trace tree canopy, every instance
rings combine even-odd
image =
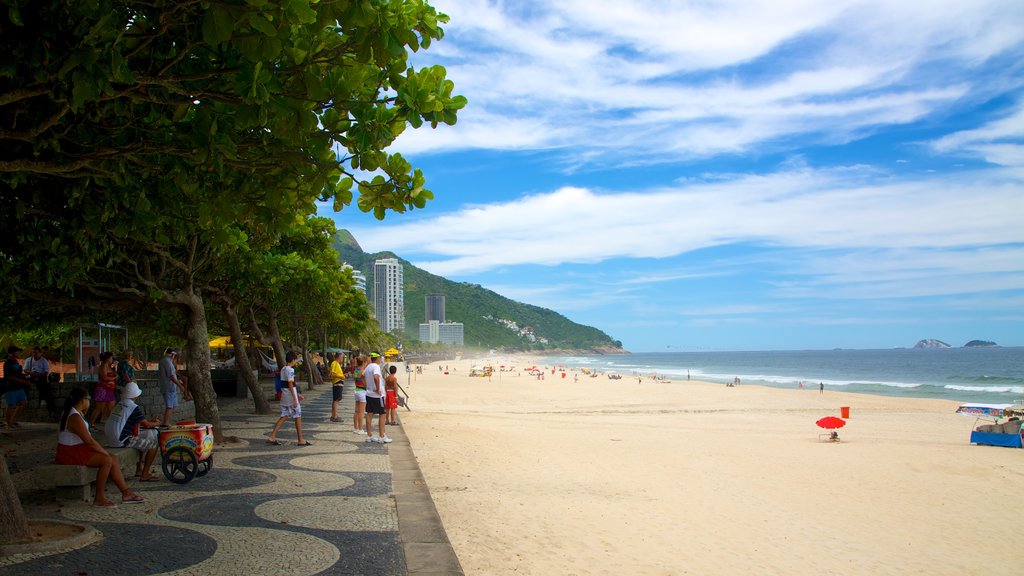
[[[139,0],[0,0],[0,183],[0,198],[6,225],[0,240],[0,299],[25,311],[30,300],[41,314],[88,308],[138,314],[152,307],[176,309],[187,338],[197,416],[220,427],[210,381],[206,306],[210,297],[227,294],[224,269],[251,255],[268,253],[286,236],[307,227],[319,201],[340,210],[353,203],[377,217],[424,206],[432,196],[421,173],[399,154],[385,151],[408,126],[452,124],[467,100],[455,94],[442,66],[410,68],[407,56],[441,38],[447,17],[422,0]],[[309,273],[308,282],[331,281],[333,273],[312,265],[316,255],[277,251],[292,267]]]

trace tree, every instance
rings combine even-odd
[[[198,417],[220,427],[210,375],[206,306],[212,272],[244,249],[265,249],[315,211],[315,201],[332,201],[337,211],[352,203],[378,217],[423,206],[432,196],[422,175],[400,155],[384,152],[408,126],[452,124],[466,100],[455,95],[442,67],[410,68],[407,55],[442,37],[446,17],[421,0],[341,0],[330,2],[251,0],[224,0],[219,2],[102,0],[86,2],[0,0],[0,177],[0,202],[18,225],[0,238],[0,298],[13,304],[33,299],[54,306],[77,305],[122,312],[153,306],[176,311],[188,341],[190,379]]]

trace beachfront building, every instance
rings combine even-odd
[[[405,330],[404,306],[403,267],[397,258],[378,259],[374,263],[374,309],[375,317],[381,330],[388,333]]]
[[[464,345],[464,324],[455,322],[440,322],[436,320],[431,321],[419,324],[419,339],[424,342],[435,343],[440,343],[448,345]]]
[[[354,288],[366,295],[366,277],[361,271],[356,269],[348,263],[342,263],[342,269],[350,271],[354,281]]]
[[[425,322],[430,323],[433,319],[443,324],[446,320],[445,315],[445,296],[442,294],[427,294],[425,297],[425,309],[426,315]]]

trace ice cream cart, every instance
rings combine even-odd
[[[182,484],[190,482],[194,477],[206,475],[211,469],[213,464],[212,454],[214,441],[211,424],[183,421],[160,430],[159,438],[163,471],[166,478],[172,482]]]

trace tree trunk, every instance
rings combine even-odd
[[[276,313],[267,309],[268,319],[268,338],[276,356],[279,370],[287,364],[285,352],[281,338]]]
[[[187,331],[189,355],[188,374],[188,386],[195,401],[196,421],[212,424],[215,438],[220,439],[221,424],[216,395],[211,380],[211,361],[205,307],[202,297],[194,292],[187,292],[185,296],[187,315]]]
[[[28,536],[28,524],[17,493],[8,469],[5,456],[0,455],[0,544],[9,542]]]
[[[225,303],[223,308],[228,321],[232,340],[235,350],[236,367],[241,371],[253,399],[256,414],[270,414],[271,410],[257,379],[253,377],[252,371],[236,312],[235,304]]]

